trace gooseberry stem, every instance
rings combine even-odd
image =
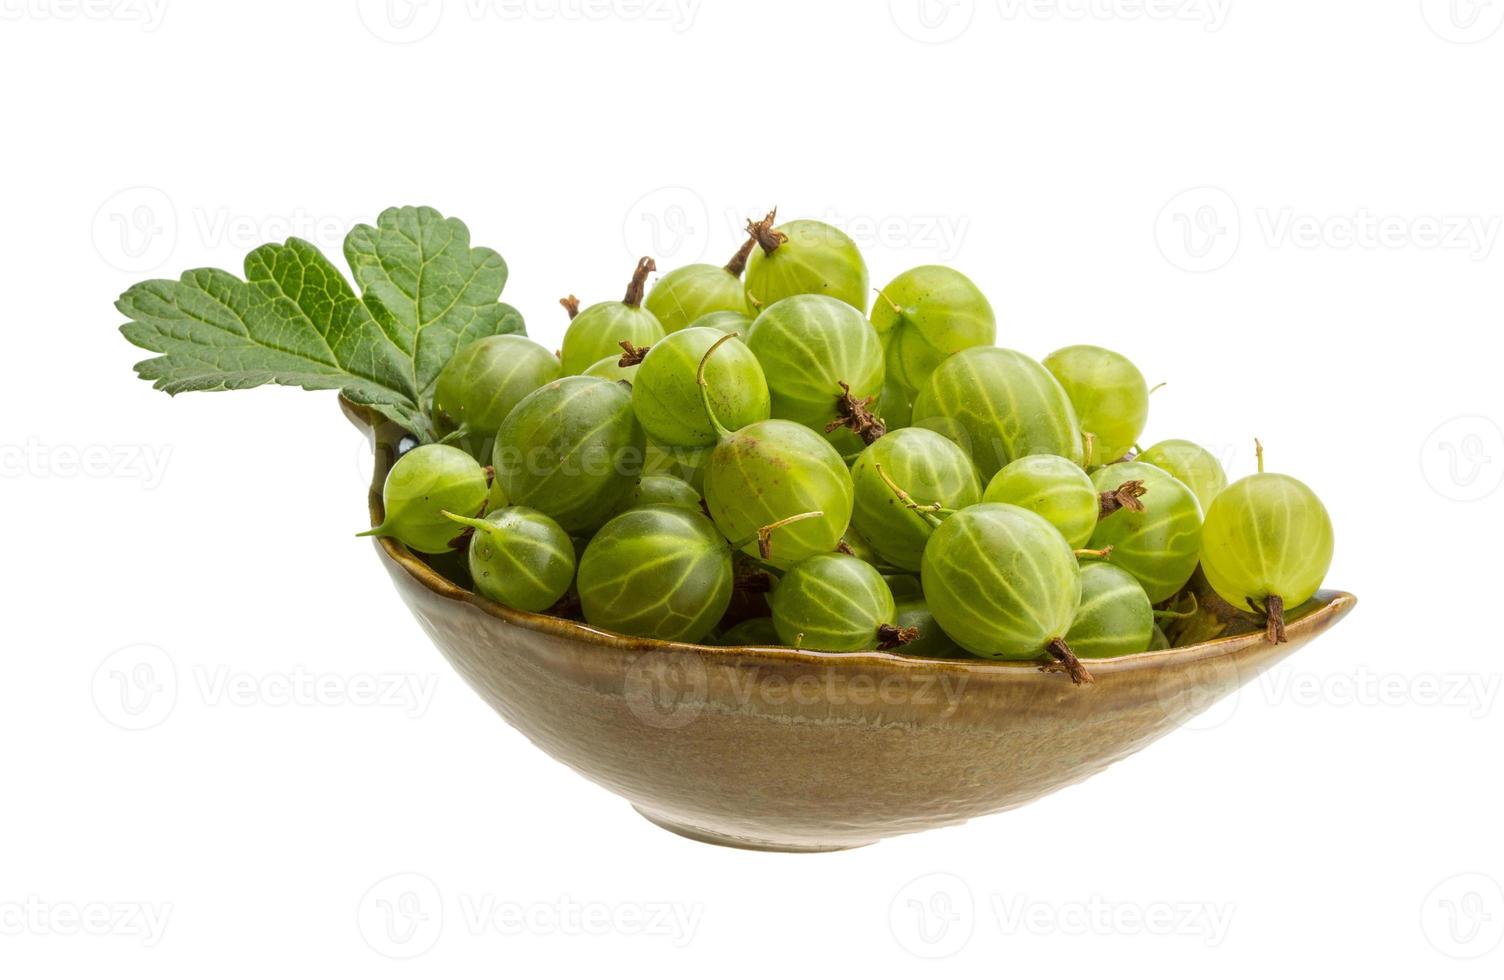
[[[850,387],[845,381],[837,381],[843,393],[837,397],[836,418],[827,424],[824,431],[828,434],[845,427],[857,434],[865,445],[871,445],[887,433],[886,422],[873,412],[872,408],[876,401],[875,395],[860,399],[852,395]]]
[[[757,237],[749,232],[747,240],[725,265],[724,270],[739,280],[744,272],[752,251],[758,244]]]
[[[886,302],[900,318],[904,316],[904,310],[899,304],[893,301],[884,293],[882,289],[873,289],[877,296]]]
[[[437,440],[438,444],[445,445],[452,445],[470,435],[470,430],[468,424],[462,422],[455,430]]]
[[[1094,453],[1095,443],[1095,434],[1084,430],[1082,432],[1084,444],[1084,454],[1085,464],[1087,468],[1091,468]]]
[[[1255,611],[1264,615],[1266,620],[1265,629],[1266,641],[1274,645],[1287,642],[1284,601],[1282,597],[1277,595],[1268,595],[1261,603],[1249,596],[1246,601]]]
[[[646,256],[640,259],[630,282],[623,300],[623,304],[632,308],[640,308],[645,294],[646,282],[648,275],[656,270],[656,264],[652,258]]]
[[[1079,686],[1094,683],[1094,678],[1090,672],[1080,661],[1062,637],[1049,640],[1044,649],[1058,662],[1045,666],[1045,670],[1062,670],[1070,675],[1072,683]]]
[[[1174,609],[1154,610],[1153,615],[1156,621],[1169,620],[1183,620],[1193,617],[1199,610],[1199,601],[1194,593],[1187,593],[1191,603],[1191,608],[1183,612]]]
[[[1140,499],[1147,493],[1147,488],[1143,481],[1131,480],[1121,484],[1116,490],[1099,493],[1099,520],[1104,519],[1120,509],[1124,509],[1134,512],[1143,512],[1147,509]]]
[[[703,406],[719,440],[724,441],[732,433],[722,425],[715,412],[709,393],[709,385],[705,375],[707,366],[711,357],[720,346],[732,339],[738,337],[738,333],[732,332],[724,335],[715,341],[707,350],[698,364],[695,380],[700,392]]]
[[[1103,559],[1107,558],[1113,550],[1113,546],[1110,545],[1101,549],[1074,549],[1074,555],[1078,558],[1089,557]]]
[[[896,484],[884,470],[881,464],[874,464],[875,471],[880,478],[904,505],[929,521],[933,526],[938,527],[943,521],[944,517],[955,513],[954,509],[946,508],[940,502],[930,505],[922,505],[916,502],[909,494]]]
[[[577,317],[580,311],[580,300],[571,293],[570,295],[559,300],[560,305],[565,309],[571,321]]]
[[[775,231],[774,226],[776,222],[777,209],[775,206],[762,221],[753,222],[749,220],[747,228],[748,232],[762,249],[766,255],[771,255],[783,244],[787,241],[787,236],[781,232]]]
[[[919,627],[900,627],[890,624],[881,624],[877,630],[877,649],[883,651],[899,648],[918,639],[920,635]]]
[[[739,551],[755,541],[758,545],[759,556],[764,560],[771,559],[772,542],[771,537],[776,530],[800,521],[824,516],[824,511],[813,511],[782,518],[760,528],[752,535],[732,544],[733,551]]]
[[[1264,473],[1264,449],[1259,439],[1255,437],[1255,441],[1257,464],[1257,469],[1260,474]]]
[[[649,352],[650,347],[637,347],[628,340],[621,340],[618,344],[624,352],[622,356],[617,362],[619,367],[625,368],[640,364]]]
[[[491,528],[491,525],[481,518],[469,517],[460,516],[448,511],[439,512],[448,519],[462,525],[479,530],[486,530]]]

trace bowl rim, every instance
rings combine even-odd
[[[732,660],[750,658],[813,666],[867,666],[901,670],[955,670],[997,677],[1037,677],[1043,668],[1038,660],[948,659],[910,656],[888,651],[835,652],[760,646],[720,646],[631,637],[602,630],[577,621],[509,608],[449,581],[394,538],[372,537],[375,547],[419,585],[439,597],[468,604],[487,615],[519,628],[595,646],[607,647],[626,652],[710,656]],[[1175,648],[1086,661],[1095,676],[1141,671],[1217,658],[1268,643],[1261,632],[1251,631]],[[1353,593],[1322,589],[1315,594],[1320,604],[1286,626],[1290,644],[1300,644],[1342,618],[1358,603]],[[407,433],[366,407],[351,402],[341,395],[338,400],[347,418],[367,435],[374,448],[382,445],[384,435],[401,437]],[[384,518],[382,491],[384,480],[382,458],[378,451],[368,492],[368,509],[373,528]]]

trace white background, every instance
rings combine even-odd
[[[709,3],[677,7],[624,0],[432,0],[390,20],[383,1],[0,0],[4,315],[4,639],[0,707],[7,791],[0,812],[0,973],[14,977],[372,976],[719,975],[1246,977],[1331,971],[1389,976],[1498,977],[1504,970],[1500,766],[1501,321],[1504,3],[1131,0]],[[401,606],[360,530],[368,455],[329,395],[276,390],[170,399],[135,379],[112,300],[133,281],[209,264],[235,269],[252,245],[295,232],[337,253],[344,231],[392,204],[429,204],[458,217],[511,263],[509,298],[550,345],[565,325],[556,297],[616,298],[643,251],[668,266],[730,255],[742,220],[771,206],[852,229],[880,283],[912,264],[949,261],[979,281],[1000,311],[1000,342],[1039,356],[1073,341],[1118,347],[1159,382],[1147,440],[1185,436],[1215,447],[1242,476],[1261,437],[1272,466],[1310,482],[1335,515],[1339,547],[1329,581],[1363,600],[1335,632],[1193,724],[1096,778],[1019,811],[834,856],[765,855],[712,848],[674,838],[530,747],[453,675]],[[382,918],[390,904],[413,931],[398,943]]]

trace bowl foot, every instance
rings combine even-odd
[[[739,849],[769,852],[804,853],[820,853],[847,850],[865,846],[873,842],[864,842],[852,844],[808,844],[770,841],[730,836],[706,829],[689,826],[640,808],[634,805],[634,809],[644,818],[655,825],[674,834],[697,842]]]

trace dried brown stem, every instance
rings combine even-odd
[[[643,257],[639,261],[623,300],[624,305],[634,308],[640,307],[645,294],[648,275],[656,270],[656,264],[651,257]]]
[[[578,316],[580,309],[580,300],[572,294],[559,300],[560,305],[564,307],[571,321]]]
[[[758,243],[757,237],[749,232],[748,239],[726,264],[723,269],[736,278],[741,278],[753,249]]]
[[[1099,493],[1099,521],[1121,509],[1126,509],[1133,512],[1144,512],[1146,508],[1139,498],[1146,494],[1147,488],[1143,482],[1138,480],[1132,480],[1124,483],[1114,490]]]
[[[900,627],[889,624],[883,624],[878,627],[877,634],[878,641],[877,648],[884,651],[898,648],[918,639],[921,631],[916,627]]]
[[[1078,686],[1094,683],[1094,679],[1091,673],[1081,662],[1062,638],[1055,638],[1047,643],[1045,649],[1057,661],[1042,668],[1047,671],[1068,673],[1073,683]]]
[[[1265,638],[1271,644],[1287,643],[1284,600],[1279,595],[1270,595],[1261,603],[1251,598],[1247,599],[1249,605],[1256,611],[1265,616]]]
[[[842,428],[847,428],[860,436],[865,444],[870,445],[887,433],[885,422],[871,410],[876,402],[875,395],[860,399],[852,395],[849,385],[842,380],[839,384],[843,393],[837,400],[837,417],[825,426],[825,432],[830,433]]]
[[[630,341],[622,340],[618,345],[623,349],[624,353],[617,363],[619,367],[625,368],[640,364],[649,351],[650,347],[636,347]]]
[[[763,250],[765,254],[770,255],[787,241],[787,236],[775,229],[777,209],[775,206],[762,221],[753,222],[749,220],[747,227],[748,233]]]

